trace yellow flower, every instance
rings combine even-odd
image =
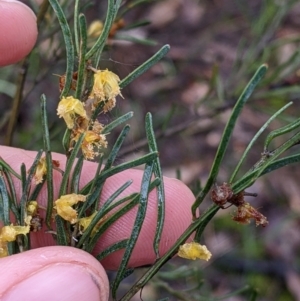
[[[10,242],[16,240],[16,236],[20,234],[26,235],[30,231],[30,227],[29,225],[25,226],[13,226],[13,224],[9,225],[11,226],[4,226],[1,230],[0,236],[2,241],[6,242]]]
[[[103,110],[105,112],[106,112],[112,109],[115,105],[116,99],[115,99],[117,95],[118,95],[122,96],[119,85],[120,79],[117,75],[110,71],[106,69],[107,70],[95,70],[94,79],[94,83],[90,97],[91,98],[95,98],[97,104],[98,103],[102,101],[107,101],[107,103]]]
[[[78,115],[84,118],[87,118],[85,109],[84,108],[84,104],[79,100],[71,96],[67,96],[69,97],[63,97],[61,101],[59,102],[57,110],[57,114],[60,118],[64,118],[68,128],[71,129],[74,127],[76,115]]]
[[[25,221],[26,226],[15,226],[12,224],[9,226],[5,226],[1,228],[0,235],[0,258],[8,256],[8,252],[7,243],[11,242],[16,240],[17,235],[23,234],[24,235],[28,234],[30,230],[30,226],[31,216],[26,216]]]
[[[37,201],[31,201],[29,202],[28,203],[26,208],[27,212],[27,216],[28,215],[32,216],[37,214],[38,209],[38,205]]]
[[[212,255],[206,247],[206,246],[200,244],[196,242],[192,242],[190,243],[186,243],[183,245],[179,247],[178,256],[184,258],[194,260],[198,259],[196,258],[202,259],[208,261],[211,257]]]
[[[79,219],[80,230],[83,232],[87,229],[95,215],[97,214],[97,212],[96,210],[93,214],[87,217],[86,217]]]
[[[103,22],[100,21],[100,20],[96,20],[92,22],[89,27],[87,33],[88,36],[93,38],[97,38],[101,33],[103,29]]]
[[[36,185],[43,182],[43,179],[47,172],[46,159],[45,157],[44,157],[40,159],[37,166],[33,179]]]
[[[62,217],[64,219],[68,221],[72,224],[76,223],[77,221],[77,216],[78,214],[76,210],[71,207],[79,202],[83,202],[86,200],[86,196],[78,194],[72,194],[64,195],[59,198],[61,199],[56,200],[55,203],[56,204],[54,207],[56,210],[58,215]]]
[[[88,227],[97,213],[99,211],[95,211],[92,215],[79,219],[80,230],[83,234]],[[104,217],[102,217],[92,230],[91,235],[92,237],[97,232],[101,225],[107,218],[105,215]]]
[[[7,242],[3,241],[1,237],[1,234],[0,237],[0,258],[2,258],[8,256],[8,253]]]

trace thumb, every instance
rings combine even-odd
[[[4,258],[0,260],[1,268],[6,273],[1,273],[0,278],[0,298],[2,301],[11,300],[16,300],[29,301],[33,300],[54,301],[80,301],[84,300],[95,301],[107,301],[109,294],[109,283],[105,271],[99,262],[93,257],[84,251],[70,247],[44,247]]]

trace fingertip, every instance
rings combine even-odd
[[[0,278],[0,300],[7,300],[70,300],[74,301],[84,300],[107,301],[109,294],[109,283],[105,271],[98,261],[89,254],[81,250],[69,247],[48,247],[32,250],[5,258],[0,260],[2,269],[6,271]]]
[[[31,51],[35,44],[38,32],[37,29],[36,17],[31,9],[23,3],[18,1],[13,1],[1,0],[0,5],[0,66],[3,66],[15,63],[19,61],[23,58]]]

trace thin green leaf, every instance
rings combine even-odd
[[[101,52],[105,44],[109,34],[111,27],[113,23],[116,11],[116,7],[114,3],[114,0],[108,0],[108,4],[107,13],[104,25],[101,34],[93,46],[88,52],[85,57],[85,61],[86,60],[90,59],[93,55],[100,51]]]
[[[120,149],[130,129],[130,126],[126,125],[124,128],[117,139],[113,147],[108,156],[107,161],[102,171],[102,173],[110,169],[115,160]],[[99,206],[100,198],[100,196],[104,182],[100,183],[97,183],[97,176],[96,176],[90,191],[92,191],[94,186],[98,188],[97,189],[93,194],[91,200],[92,203],[94,203],[93,210],[97,210]],[[86,210],[90,204],[90,202],[86,202],[83,206]],[[99,171],[97,175],[101,172],[100,171],[100,167],[102,166],[99,166]]]
[[[157,212],[158,210],[156,229],[153,245],[154,250],[157,258],[159,258],[159,245],[164,224],[165,214],[165,195],[163,177],[162,171],[161,169],[159,157],[154,160],[154,167],[153,171],[155,176],[160,179],[160,183],[157,187]],[[149,149],[151,152],[158,151],[157,145],[156,143],[155,134],[153,130],[152,115],[149,113],[147,113],[146,118],[146,124],[145,128],[148,141]]]
[[[125,248],[127,244],[128,240],[129,239],[124,239],[110,246],[101,252],[97,255],[96,254],[96,259],[98,259],[100,261],[112,253]]]
[[[95,187],[98,187],[97,188],[100,186],[97,186],[96,185],[97,181],[97,177],[98,177],[101,171],[103,161],[103,157],[101,156],[100,155],[98,165],[96,170],[94,178],[91,182],[92,184],[89,190],[88,194],[90,194],[94,191]]]
[[[248,145],[241,158],[230,178],[229,183],[232,183],[238,172],[248,153],[257,139],[275,118],[280,114],[287,108],[291,105],[292,105],[292,102],[290,102],[282,108],[270,117],[268,120],[260,129],[255,135],[252,139]],[[265,148],[266,150],[266,145]]]
[[[201,223],[197,229],[196,232],[194,239],[194,241],[199,242],[200,242],[201,236],[207,225],[219,209],[218,206],[213,205],[213,206],[210,208],[215,210],[208,210],[209,213],[205,215],[205,218],[203,218]]]
[[[109,170],[112,166],[122,145],[130,130],[130,126],[128,125],[126,125],[121,132],[116,141],[108,157],[103,171]]]
[[[173,104],[172,105],[168,112],[164,118],[163,122],[161,126],[162,131],[165,132],[168,128],[170,124],[170,122],[174,116],[178,108],[177,109],[177,105]]]
[[[94,217],[89,225],[85,230],[76,247],[80,247],[84,244],[91,234],[93,230],[104,216],[113,209],[119,206],[125,202],[134,198],[136,194],[133,194],[122,199],[116,202],[112,205],[110,206],[111,203],[123,192],[132,184],[132,180],[129,180],[113,193],[109,199],[102,205],[100,209]],[[82,217],[82,214],[78,214],[78,218]],[[84,208],[83,212],[86,210]],[[88,205],[87,208],[89,207]]]
[[[275,150],[269,154],[265,155],[256,163],[252,169],[248,172],[240,179],[232,185],[232,190],[233,190],[235,194],[245,189],[253,184],[264,172],[280,155],[300,141],[300,132],[296,134],[288,140]]]
[[[39,185],[36,185],[33,191],[28,199],[28,200],[32,201],[30,200],[36,200],[39,194],[40,193],[44,183],[44,180],[43,182],[38,184]]]
[[[96,179],[96,186],[100,185],[105,182],[106,179],[114,175],[127,169],[136,167],[138,166],[152,161],[158,156],[158,152],[152,152],[139,158],[135,160],[129,161],[131,162],[126,162],[117,166],[113,167],[106,171],[100,174]],[[85,187],[79,192],[82,194],[87,194],[92,184],[92,181],[85,185]]]
[[[219,169],[221,164],[231,136],[236,122],[244,105],[251,95],[257,85],[261,80],[265,74],[267,70],[267,66],[262,64],[258,69],[242,93],[233,109],[231,116],[227,123],[222,136],[215,158],[207,181],[205,186],[199,194],[196,199],[192,207],[192,212],[194,220],[196,217],[196,211],[200,204],[211,188],[216,179]]]
[[[98,231],[84,247],[84,249],[88,252],[92,252],[99,238],[112,224],[138,204],[139,200],[139,194],[138,196],[133,198],[129,203],[115,212],[105,220]]]
[[[150,39],[145,39],[137,38],[133,36],[127,35],[123,33],[119,33],[115,35],[114,39],[116,40],[132,42],[138,44],[150,46],[156,46],[157,44],[158,43],[154,40]]]
[[[79,184],[82,170],[84,159],[84,157],[82,156],[80,156],[77,161],[72,175],[71,184],[71,189],[72,193],[74,193],[78,194],[79,190]]]
[[[26,183],[26,167],[24,163],[22,163],[21,166],[21,179],[22,191],[26,190],[25,189]]]
[[[56,225],[57,237],[57,243],[58,245],[67,246],[68,244],[67,234],[65,228],[64,223],[66,222],[58,215],[56,215],[55,218]]]
[[[75,58],[74,49],[71,32],[65,15],[58,1],[59,0],[49,0],[50,4],[52,7],[59,21],[64,39],[66,48],[66,62],[67,60],[66,72],[65,85],[61,93],[61,97],[63,97],[67,96],[71,86],[73,74],[74,62]]]
[[[144,221],[146,213],[148,200],[149,188],[151,180],[153,169],[153,163],[151,164],[147,163],[145,168],[142,181],[140,194],[139,201],[139,205],[138,210],[131,235],[129,239],[121,262],[115,279],[112,285],[112,294],[113,298],[116,298],[116,292],[122,279],[124,279],[124,273],[126,272],[128,263],[136,243]]]
[[[132,112],[128,112],[107,125],[104,128],[101,133],[104,134],[108,134],[115,128],[121,124],[127,121],[133,117],[134,113]]]
[[[49,230],[50,228],[51,230],[51,221],[53,210],[54,187],[53,184],[53,164],[51,150],[50,139],[48,121],[46,105],[46,98],[44,94],[41,97],[41,108],[42,122],[43,136],[44,148],[46,156],[46,160],[47,172],[46,176],[47,190],[47,199],[46,220],[46,224]]]
[[[24,226],[25,222],[26,212],[26,205],[28,200],[27,199],[30,188],[35,171],[43,153],[43,150],[40,150],[37,154],[32,165],[28,171],[28,175],[26,179],[26,175],[25,165],[21,165],[22,171],[22,178],[25,177],[24,181],[22,179],[23,184],[23,188],[22,195],[20,201],[20,219],[21,226]],[[25,171],[25,176],[24,174]]]
[[[124,31],[127,30],[138,28],[152,24],[151,23],[151,22],[147,20],[143,20],[129,24],[123,28]]]
[[[79,54],[80,50],[79,51],[80,40],[80,36],[79,31],[80,31],[78,23],[79,17],[79,10],[80,12],[79,4],[79,0],[75,0],[74,11],[74,36],[76,53]]]
[[[72,131],[71,130],[67,128],[65,131],[62,142],[62,144],[66,154],[68,155],[69,154],[70,144],[70,139]]]
[[[85,134],[81,134],[72,151],[66,163],[65,171],[62,178],[59,193],[59,197],[66,194],[67,192],[67,188],[70,174],[72,170],[73,165],[76,159],[76,157],[79,151],[83,140],[85,136]]]
[[[102,192],[102,186],[100,185],[96,186],[97,177],[100,173],[102,166],[103,157],[101,156],[100,156],[96,171],[92,181],[90,181],[91,185],[88,192],[84,193],[87,195],[87,199],[80,207],[79,205],[78,212],[79,212],[78,217],[80,218],[84,216],[86,210],[88,209],[94,204],[94,209],[91,209],[92,211],[97,210],[98,206],[94,203],[98,204],[98,198],[100,201],[101,190]]]
[[[114,4],[114,5],[109,2],[114,2],[114,0],[108,0],[108,4],[107,13],[104,25],[100,36],[91,50],[95,47],[95,51],[93,55],[90,56],[94,56],[93,62],[94,68],[98,68],[100,61],[102,52],[109,34],[114,21],[116,18],[119,8],[121,4],[122,0],[116,0]],[[98,41],[99,45],[97,46]]]
[[[300,161],[300,154],[295,154],[297,155],[294,155],[277,160],[268,165],[267,168],[265,168],[261,174],[261,176],[265,174],[269,173],[275,170],[294,163],[299,163]]]
[[[102,110],[106,103],[106,101],[101,101],[97,107],[95,109],[92,114],[91,119],[92,122],[90,122],[90,128],[92,128],[92,124],[97,118],[99,114]]]
[[[2,220],[4,225],[6,226],[11,224],[10,217],[10,204],[9,197],[4,178],[3,173],[4,172],[0,171],[0,198],[1,216]]]
[[[15,217],[18,224],[20,224],[20,213],[18,209],[19,206],[17,202],[17,197],[14,183],[13,182],[11,175],[9,171],[4,169],[3,171],[6,178],[6,181],[8,184],[10,199],[10,208],[12,211]]]
[[[87,49],[87,26],[85,16],[82,14],[80,14],[79,17],[80,41],[79,56],[79,64],[77,78],[76,89],[75,94],[75,98],[79,99],[81,98],[84,80],[84,77],[86,73],[86,63],[85,56]]]
[[[22,163],[20,168],[21,174],[21,179],[22,191],[25,191],[26,183],[26,175],[27,177],[26,167],[24,163]]]
[[[9,164],[7,163],[0,157],[0,166],[1,166],[6,170],[8,171],[18,179],[21,180],[21,176],[11,168]]]
[[[137,68],[123,79],[121,80],[119,84],[120,88],[123,88],[133,81],[134,79],[138,77],[149,69],[159,61],[163,58],[170,49],[170,46],[168,45],[164,45],[158,52],[140,66]]]
[[[298,118],[298,119],[291,123],[285,126],[275,130],[270,133],[269,134],[266,139],[265,142],[264,146],[264,150],[267,151],[269,145],[273,139],[284,134],[288,133],[292,131],[300,126],[300,118]]]

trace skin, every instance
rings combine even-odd
[[[109,294],[109,285],[105,269],[116,270],[119,265],[123,251],[116,252],[105,259],[100,263],[90,254],[75,248],[54,246],[54,242],[51,235],[44,233],[44,229],[31,235],[32,250],[5,258],[0,260],[0,300],[71,300],[107,301]],[[30,52],[35,43],[37,37],[36,18],[32,11],[22,3],[14,1],[0,1],[0,66],[8,65],[19,61]],[[191,222],[191,215],[190,208],[194,200],[192,192],[181,182],[175,179],[164,178],[166,197],[166,208],[165,223],[159,249],[162,256],[183,232]],[[156,260],[152,245],[156,224],[156,197],[155,192],[150,194],[145,221],[129,263],[131,267],[151,264]],[[95,254],[117,241],[129,237],[137,210],[134,209],[120,219],[106,231],[94,250]],[[106,180],[101,201],[103,201],[130,178],[134,183],[122,194],[124,195],[139,191],[143,171],[135,170],[128,170]],[[0,156],[12,166],[18,172],[22,163],[29,167],[37,153],[20,149],[0,146]],[[81,187],[93,178],[97,166],[91,162],[85,162],[81,179]],[[60,161],[60,168],[64,168],[65,159],[63,155],[53,153],[53,159]],[[61,177],[58,172],[54,172],[55,195],[57,192]],[[46,192],[43,190],[37,202],[46,206]],[[16,180],[15,184],[17,192],[20,196],[20,183]],[[45,212],[41,212],[42,217]]]

